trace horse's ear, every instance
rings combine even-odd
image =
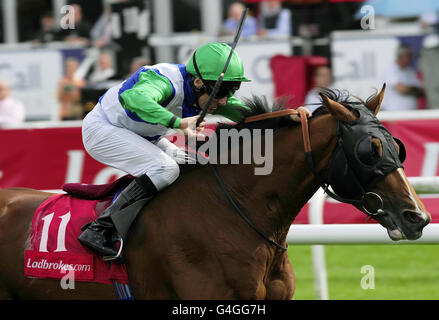
[[[379,111],[381,104],[383,100],[384,95],[386,86],[385,82],[379,94],[376,95],[373,99],[366,103],[366,105],[376,116]]]
[[[328,111],[332,116],[338,120],[349,123],[354,122],[357,118],[357,116],[352,112],[341,104],[329,98],[325,95],[323,93],[319,93],[323,103]]]

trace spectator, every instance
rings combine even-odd
[[[397,54],[396,61],[391,64],[384,73],[384,81],[387,85],[387,89],[383,101],[381,109],[386,110],[412,110],[417,108],[417,99],[425,94],[420,81],[417,77],[416,72],[412,66],[412,50],[410,46],[406,44],[401,44],[397,50]]]
[[[419,68],[422,73],[423,82],[424,82],[427,104],[427,108],[432,109],[439,109],[439,66],[437,62],[439,59],[439,12],[430,12],[422,15],[420,19],[422,27],[425,29],[426,33],[423,39],[423,46],[420,52],[418,63]]]
[[[9,125],[14,125],[19,124],[23,122],[25,118],[25,109],[22,103],[14,98],[10,97],[10,88],[7,82],[0,80],[0,128]]]
[[[40,31],[36,34],[35,38],[35,42],[40,43],[45,43],[52,42],[58,40],[59,40],[59,36],[55,26],[56,23],[54,18],[51,12],[46,12],[41,16],[40,21],[41,27]]]
[[[228,12],[228,17],[223,24],[221,34],[224,35],[234,35],[238,27],[242,13],[245,9],[245,6],[239,2],[235,2],[230,5]],[[244,23],[241,35],[244,37],[249,37],[257,35],[257,22],[255,18],[249,15],[248,15]]]
[[[422,14],[419,19],[420,23],[422,28],[426,29],[433,28],[438,28],[439,26],[439,13],[437,12],[428,12],[423,14]]]
[[[88,82],[90,84],[95,84],[103,82],[109,80],[116,75],[116,72],[114,68],[114,64],[112,56],[107,52],[102,52],[99,57],[98,60],[98,64],[93,72],[90,76]]]
[[[131,62],[133,58],[142,55],[144,49],[149,49],[147,37],[150,32],[147,21],[147,18],[149,10],[149,1],[129,1],[115,0],[111,2],[111,13],[112,38],[111,49],[115,52],[117,67],[115,68],[121,77],[129,72]]]
[[[65,76],[60,80],[58,88],[58,97],[60,104],[60,120],[78,120],[82,119],[83,113],[82,106],[80,105],[81,95],[81,90],[85,84],[85,80],[75,77],[75,73],[78,68],[79,63],[76,59],[72,58],[67,58],[65,65]]]
[[[93,26],[90,32],[91,39],[93,43],[93,46],[100,49],[109,46],[112,42],[112,36],[111,13],[111,6],[107,5],[104,9],[104,11],[100,17],[97,21]]]
[[[130,73],[127,77],[127,78],[131,75],[135,73],[136,71],[142,67],[147,65],[151,65],[151,60],[145,57],[137,57],[132,60],[130,67]]]
[[[317,67],[314,71],[313,78],[315,87],[307,93],[305,100],[305,107],[306,105],[311,113],[321,105],[321,99],[319,93],[322,88],[326,88],[331,89],[332,83],[332,78],[331,71],[329,67],[325,65],[322,65]]]
[[[421,15],[420,18],[420,22],[421,26],[424,30],[426,32],[425,36],[423,40],[423,48],[435,48],[439,47],[439,12],[429,12]]]
[[[73,23],[74,27],[71,29],[69,28],[61,29],[60,33],[60,37],[66,42],[71,43],[80,44],[84,46],[88,46],[90,41],[89,40],[91,27],[87,21],[83,20],[82,10],[80,5],[76,4],[72,4],[73,12],[68,14],[66,23],[68,24],[72,23],[69,20],[71,13],[73,16]]]
[[[287,9],[283,9],[282,6],[281,1],[264,1],[261,5],[261,11],[259,19],[260,27],[258,34],[261,36],[289,36],[291,33],[291,12]]]

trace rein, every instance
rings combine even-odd
[[[381,203],[381,209],[383,204],[381,197],[375,193],[371,192],[365,192],[358,180],[354,182],[359,185],[363,191],[363,196],[361,200],[344,198],[336,194],[329,190],[329,184],[324,182],[316,170],[312,156],[312,151],[310,139],[308,121],[306,112],[303,110],[298,111],[291,109],[286,109],[264,114],[248,117],[243,122],[247,123],[276,118],[288,115],[299,115],[301,120],[302,133],[306,160],[311,171],[324,191],[326,193],[332,198],[338,201],[362,207],[366,211],[369,218],[383,213],[382,209],[377,210],[377,212],[369,212],[364,205],[364,196],[372,196],[377,198]],[[286,251],[288,247],[284,247],[278,243],[272,240],[255,226],[244,213],[241,207],[234,197],[230,193],[221,178],[219,174],[217,166],[214,163],[212,166],[214,174],[222,191],[239,216],[257,233],[269,243],[274,246],[284,251]]]
[[[244,213],[239,204],[230,193],[227,188],[224,184],[221,177],[220,177],[217,166],[214,163],[212,166],[214,174],[217,180],[221,190],[222,190],[226,197],[234,208],[238,215],[257,233],[268,242],[272,245],[284,251],[286,251],[288,247],[284,247],[278,243],[272,240],[256,227],[248,218]]]
[[[239,204],[235,199],[230,193],[224,183],[218,171],[216,164],[211,165],[213,171],[221,190],[224,194],[238,215],[258,234],[265,240],[272,245],[283,251],[286,251],[288,247],[283,247],[282,245],[271,239],[256,227],[245,214]],[[253,122],[267,119],[276,118],[292,114],[298,114],[299,112],[291,109],[287,109],[259,115],[249,117],[245,119],[245,123]],[[302,117],[305,118],[307,128],[306,114]],[[308,134],[308,144],[310,148],[309,138]]]

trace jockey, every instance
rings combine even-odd
[[[231,47],[225,43],[211,42],[197,49],[187,64],[178,64],[162,63],[151,66],[143,66],[127,80],[111,88],[100,98],[98,103],[83,121],[82,131],[84,148],[97,161],[128,173],[136,178],[122,191],[110,207],[103,212],[99,218],[83,227],[83,232],[78,239],[82,244],[106,256],[117,257],[117,242],[114,238],[114,234],[125,235],[136,215],[128,213],[117,215],[121,210],[142,199],[149,200],[159,191],[172,184],[179,175],[179,167],[175,158],[163,150],[170,148],[178,148],[163,137],[169,129],[179,129],[187,136],[196,137],[205,126],[205,120],[195,130],[195,125],[200,112],[204,108],[216,81],[219,77],[230,53]],[[235,122],[239,121],[241,116],[238,110],[246,106],[232,94],[240,88],[241,83],[250,81],[244,75],[243,64],[238,54],[234,51],[222,83],[207,112],[223,116]]]

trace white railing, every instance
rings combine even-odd
[[[293,225],[287,238],[288,243],[305,245],[326,244],[398,244],[402,245],[409,244],[435,244],[439,243],[439,223],[428,224],[424,229],[422,237],[413,241],[400,241],[396,242],[390,239],[385,228],[378,224],[334,224],[312,225]]]
[[[439,109],[426,109],[424,110],[409,110],[387,111],[381,111],[377,114],[377,118],[381,121],[393,121],[416,120],[430,120],[439,119]]]
[[[323,208],[327,197],[323,190],[319,189],[309,202],[309,225],[292,225],[287,237],[288,244],[312,244],[311,250],[312,254],[313,268],[317,298],[323,300],[329,300],[327,273],[326,270],[325,253],[323,244],[421,244],[426,243],[435,244],[439,243],[439,224],[430,224],[424,228],[423,235],[420,239],[414,241],[402,240],[395,242],[390,239],[385,228],[380,225],[364,224],[341,224],[323,225]],[[409,180],[415,189],[417,193],[439,193],[439,177],[410,177]]]

